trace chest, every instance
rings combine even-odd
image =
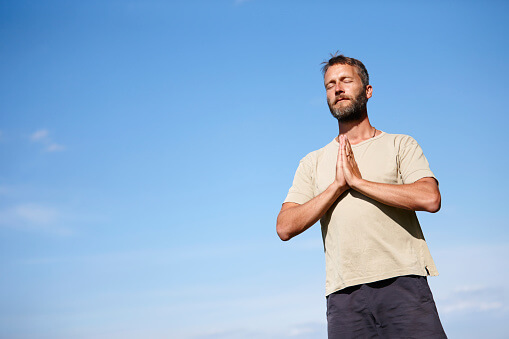
[[[371,144],[360,147],[354,147],[353,152],[360,171],[363,178],[369,181],[392,184],[402,184],[399,168],[399,160],[397,150],[389,145],[379,146],[377,147]],[[327,149],[317,160],[315,172],[315,196],[324,191],[335,179],[338,147]]]

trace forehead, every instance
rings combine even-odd
[[[337,65],[330,66],[327,71],[324,77],[325,84],[326,83],[330,80],[343,77],[358,77],[360,80],[360,76],[358,75],[356,67],[346,64],[335,64]]]

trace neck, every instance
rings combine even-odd
[[[357,121],[342,122],[338,122],[339,126],[339,135],[345,134],[352,145],[357,144],[361,142],[371,138],[378,133],[375,129],[370,123],[367,114],[363,118]]]

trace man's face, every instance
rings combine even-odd
[[[372,89],[370,85],[364,87],[361,79],[358,74],[355,66],[338,64],[330,67],[327,71],[324,78],[324,82],[326,90],[328,106],[333,116],[341,122],[345,122],[354,121],[362,119],[367,101],[371,96]]]

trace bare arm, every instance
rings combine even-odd
[[[347,137],[340,138],[340,148],[342,151],[342,156],[343,172],[348,185],[353,189],[375,200],[390,206],[411,210],[419,211],[436,212],[440,209],[441,201],[441,197],[437,183],[434,178],[427,177],[410,184],[397,185],[372,182],[362,179],[357,167],[351,147]]]
[[[440,209],[441,202],[441,198],[437,183],[434,178],[427,177],[419,180],[414,183],[398,185],[372,182],[362,179],[355,182],[351,188],[375,200],[388,205],[400,208],[417,211],[425,211],[435,213]]]
[[[437,183],[434,178],[422,178],[414,183],[398,185],[372,182],[363,179],[354,158],[353,152],[346,136],[341,136],[336,169],[336,179],[324,192],[302,205],[290,202],[284,203],[278,216],[276,229],[281,240],[286,241],[303,232],[318,221],[341,195],[347,190],[351,188],[375,200],[387,205],[410,210],[436,212],[440,209],[441,198]]]
[[[336,181],[335,181],[323,192],[309,201],[303,204],[299,204],[290,202],[284,203],[277,218],[276,230],[281,240],[286,241],[303,232],[318,221],[339,197],[344,192],[349,188],[347,186],[340,187]]]
[[[303,204],[299,204],[290,202],[284,203],[277,218],[277,222],[276,229],[279,236],[284,242],[305,231],[319,220],[333,204],[345,191],[349,189],[343,174],[343,167],[341,161],[341,148],[339,148],[336,167],[336,176],[334,182],[323,192],[307,202]]]

